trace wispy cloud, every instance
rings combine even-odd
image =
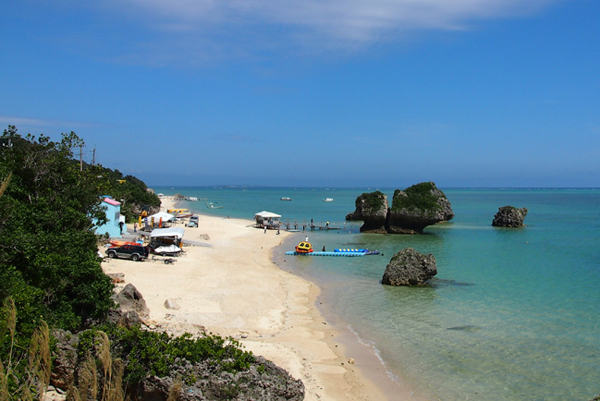
[[[85,128],[98,127],[98,124],[94,124],[75,121],[30,118],[13,116],[6,116],[0,115],[0,124],[6,126],[13,125],[19,128],[29,129],[33,128],[40,129],[40,128],[53,129],[68,127],[68,131],[78,128]]]
[[[166,31],[185,33],[204,31],[225,35],[233,26],[237,32],[240,28],[249,33],[259,31],[269,31],[272,37],[286,37],[290,40],[313,46],[349,45],[364,44],[387,40],[395,35],[416,30],[448,30],[467,29],[471,23],[486,19],[527,15],[562,0],[390,0],[180,0],[126,0],[130,10],[136,10],[150,16],[161,16],[160,22],[154,18],[155,27]]]

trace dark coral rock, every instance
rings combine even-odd
[[[516,208],[512,206],[504,206],[499,208],[499,210],[494,217],[492,224],[492,226],[501,227],[524,227],[524,220],[528,212],[528,208]]]
[[[195,376],[193,383],[183,383],[177,398],[182,401],[221,400],[237,400],[241,401],[260,400],[291,401],[299,401],[304,399],[305,389],[302,381],[293,379],[285,370],[259,356],[250,368],[236,372],[230,372],[222,370],[209,363],[197,363],[191,364],[184,361],[177,361],[177,366],[173,367],[172,372],[169,376],[161,378],[154,376],[145,379],[132,389],[131,395],[135,399],[147,401],[163,401],[167,399],[170,390],[178,377]]]
[[[435,257],[431,254],[425,255],[418,252],[412,248],[407,248],[394,255],[387,266],[382,279],[382,284],[398,286],[415,286],[424,285],[426,281],[432,278],[437,274],[437,270]]]
[[[395,191],[390,211],[388,227],[388,232],[393,233],[421,234],[426,226],[451,220],[454,216],[450,203],[443,192],[437,188],[433,182],[425,182],[409,187],[403,191],[399,190]]]
[[[113,296],[113,300],[119,305],[119,309],[123,312],[126,313],[131,311],[135,311],[140,317],[147,317],[149,314],[149,310],[144,299],[142,294],[131,284],[127,284],[120,293]]]
[[[382,233],[421,234],[426,226],[451,220],[454,216],[450,203],[443,192],[437,188],[433,182],[424,182],[412,186],[402,191],[397,189],[394,193],[391,209],[388,205],[387,197],[379,191],[371,193],[364,193],[355,200],[356,210],[346,216],[346,220],[362,220],[364,223],[360,230],[361,232]]]
[[[388,205],[387,196],[379,191],[377,191],[370,193],[364,193],[357,198],[355,202],[356,210],[346,216],[346,220],[363,220],[363,225],[360,229],[361,232],[367,232],[386,233],[386,224],[388,209]]]
[[[78,360],[77,350],[79,339],[77,335],[65,330],[53,330],[52,335],[57,340],[53,355],[53,368],[51,374],[51,384],[57,388],[66,391],[72,383],[77,366]]]

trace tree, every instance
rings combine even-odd
[[[17,327],[25,335],[30,335],[42,318],[52,326],[75,330],[87,317],[96,318],[102,317],[113,304],[111,297],[113,287],[109,278],[102,271],[97,253],[97,241],[93,230],[92,219],[97,219],[102,224],[106,219],[99,196],[108,189],[108,182],[100,177],[101,167],[89,166],[82,172],[73,157],[73,149],[84,143],[74,132],[63,134],[61,142],[54,142],[42,134],[37,139],[29,134],[25,137],[20,136],[14,126],[9,126],[0,139],[0,179],[13,174],[0,200],[0,298],[12,297],[19,312]]]

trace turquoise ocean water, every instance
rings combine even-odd
[[[443,189],[451,203],[456,216],[450,223],[428,227],[422,236],[359,234],[360,224],[343,222],[345,215],[353,211],[356,196],[377,188],[340,189],[270,188],[243,187],[173,188],[159,187],[154,190],[170,195],[177,193],[207,199],[196,202],[183,202],[182,206],[207,214],[252,219],[255,213],[264,210],[280,213],[283,220],[326,222],[344,229],[337,231],[299,233],[276,251],[276,261],[295,273],[316,282],[323,290],[322,301],[325,315],[333,315],[353,331],[363,344],[368,344],[384,363],[391,380],[406,381],[419,393],[432,399],[451,400],[588,400],[600,392],[600,195],[600,189]],[[434,254],[439,272],[430,287],[416,288],[382,286],[381,280],[387,264],[394,253],[407,247]],[[384,255],[358,258],[288,257],[282,255],[306,235],[315,248],[364,247],[381,251]],[[505,205],[528,208],[527,227],[519,229],[492,228],[491,222],[498,208]],[[207,209],[205,202],[217,202],[223,209]],[[393,189],[378,188],[391,199]],[[292,202],[280,201],[280,197],[292,197]],[[323,202],[323,198],[334,198],[335,202]]]

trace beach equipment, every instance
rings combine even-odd
[[[159,212],[155,214],[150,216],[149,215],[150,219],[154,219],[155,221],[159,221],[161,220],[165,222],[169,221],[173,221],[175,220],[175,216],[172,214],[164,212]]]
[[[295,248],[297,253],[301,254],[312,253],[313,251],[312,245],[308,242],[304,241],[302,242],[300,242]]]
[[[182,250],[181,248],[175,245],[171,245],[169,246],[161,246],[154,249],[153,251],[155,254],[164,255],[174,256],[180,253]]]
[[[363,253],[366,255],[375,255],[380,254],[380,252],[376,250],[371,250],[364,248],[366,249],[335,249],[334,252],[339,253]]]
[[[322,256],[345,257],[361,257],[367,255],[367,253],[361,252],[322,252],[320,251],[316,252],[302,253],[295,251],[289,251],[285,253],[285,255],[298,256]]]

